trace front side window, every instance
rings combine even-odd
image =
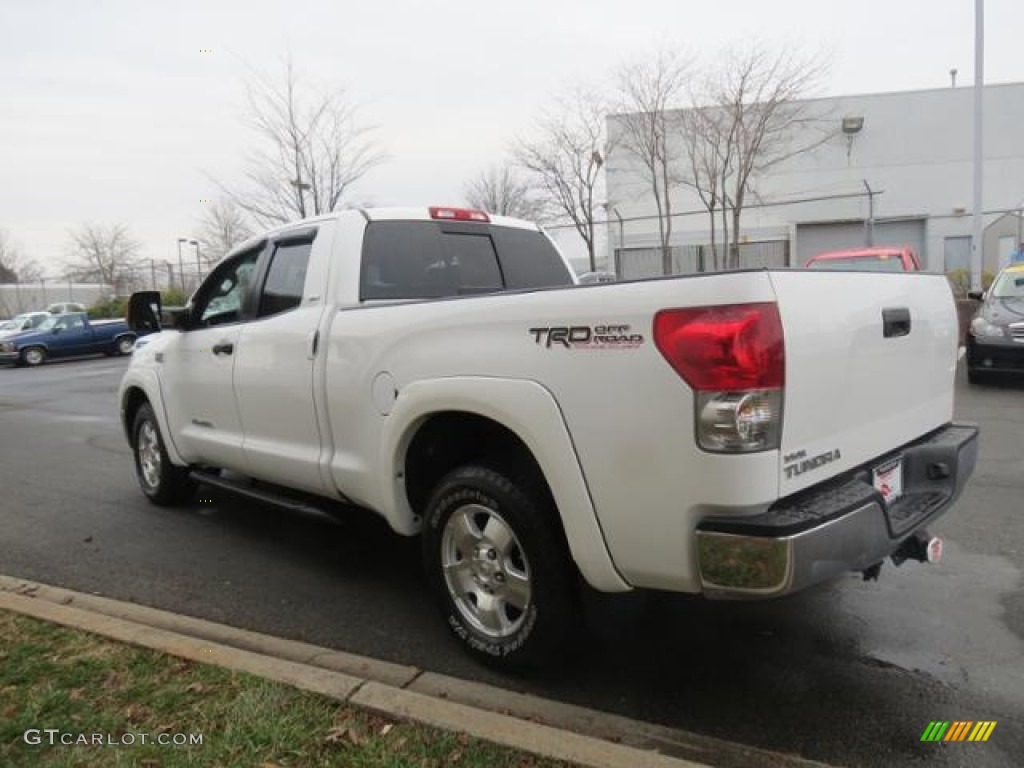
[[[300,305],[304,290],[307,269],[312,247],[312,242],[279,245],[274,252],[260,298],[259,309],[259,317],[265,317],[292,309]]]
[[[194,305],[194,313],[202,327],[239,322],[243,314],[243,305],[251,283],[260,249],[255,249],[239,255],[219,266],[200,290]]]

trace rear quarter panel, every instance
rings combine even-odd
[[[755,272],[612,284],[528,293],[370,307],[337,312],[331,322],[326,369],[329,420],[335,447],[330,466],[335,482],[347,494],[393,516],[384,488],[393,472],[371,483],[367,481],[388,418],[373,407],[373,381],[383,373],[393,379],[398,403],[414,383],[457,377],[494,378],[535,382],[551,393],[568,428],[600,526],[619,572],[633,585],[697,591],[692,532],[699,519],[721,507],[758,509],[776,499],[778,488],[777,451],[736,457],[702,453],[694,443],[692,392],[660,355],[651,337],[653,316],[658,309],[717,303],[771,301],[774,297],[766,272]],[[537,329],[626,325],[629,333],[643,337],[639,344],[623,348],[567,347]],[[556,472],[541,465],[550,483]]]

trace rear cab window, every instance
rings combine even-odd
[[[367,224],[364,240],[360,281],[360,300],[389,300],[442,298],[514,290],[573,285],[572,277],[558,253],[548,239],[539,231],[473,223],[426,221],[374,221]]]

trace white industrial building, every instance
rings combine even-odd
[[[871,218],[874,245],[913,245],[928,271],[944,272],[968,268],[971,250],[973,177],[973,87],[836,97],[806,101],[828,138],[810,152],[783,161],[753,183],[741,224],[741,265],[799,266],[818,251],[865,245]],[[1021,243],[1021,207],[1024,203],[1024,82],[984,87],[984,269],[994,272]],[[607,175],[607,266],[627,278],[661,273],[656,207],[638,159],[620,147],[610,150],[605,167]],[[695,270],[694,246],[709,244],[708,216],[695,192],[678,183],[672,193],[674,272]],[[608,117],[609,135],[613,146],[621,118]]]

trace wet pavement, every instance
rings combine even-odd
[[[0,572],[83,591],[94,592],[238,626],[397,661],[756,746],[850,766],[935,765],[1009,766],[1022,764],[1024,740],[1024,381],[978,389],[958,380],[957,418],[979,422],[983,431],[977,472],[957,508],[931,530],[946,540],[945,558],[938,566],[885,566],[878,582],[863,582],[855,575],[784,600],[761,603],[718,603],[663,593],[587,596],[587,627],[581,627],[574,665],[534,680],[503,678],[466,660],[435,614],[420,576],[417,543],[397,538],[372,519],[343,523],[253,506],[206,492],[189,508],[167,511],[150,507],[136,487],[129,452],[117,424],[114,394],[125,360],[94,360],[53,364],[30,370],[0,369]],[[986,744],[921,744],[920,735],[932,720],[998,720]]]

